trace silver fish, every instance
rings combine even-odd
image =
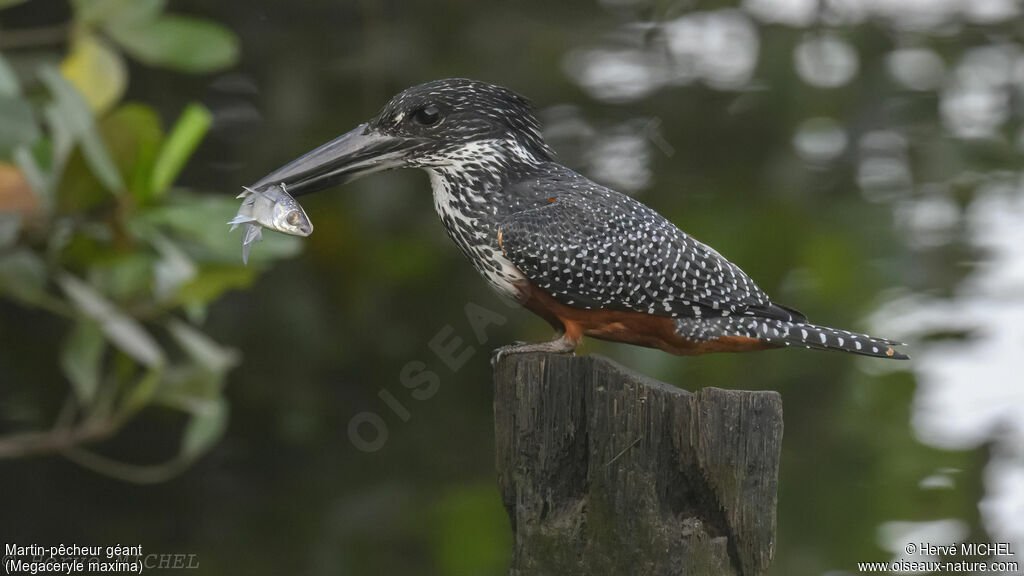
[[[244,224],[242,248],[243,263],[247,264],[251,246],[262,239],[262,228],[267,228],[291,235],[306,237],[312,233],[313,227],[303,208],[288,192],[283,182],[259,191],[244,186],[244,192],[238,196],[243,202],[235,218],[228,222],[232,227],[232,231]]]

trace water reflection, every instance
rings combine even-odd
[[[857,183],[866,199],[877,202],[889,202],[909,195],[913,184],[913,178],[907,152],[908,144],[907,139],[899,133],[891,130],[879,130],[865,133],[858,142],[859,161],[856,175]]]
[[[943,468],[924,478],[919,482],[919,487],[923,490],[945,490],[954,488],[956,484],[954,476],[962,472],[961,470],[949,468]]]
[[[939,247],[952,241],[957,228],[961,221],[961,209],[942,185],[938,185],[922,186],[922,193],[917,197],[895,205],[895,222],[905,241],[911,247],[918,250]]]
[[[883,523],[878,530],[878,538],[879,546],[893,554],[892,561],[933,562],[940,561],[939,557],[919,550],[914,553],[908,553],[908,543],[927,543],[937,546],[950,546],[961,542],[969,535],[969,529],[965,522],[953,519],[933,520],[935,521],[914,522],[894,521]]]
[[[671,80],[676,84],[683,84],[700,79],[714,88],[729,89],[743,87],[750,79],[756,66],[759,48],[759,38],[755,26],[745,14],[737,10],[722,10],[713,12],[693,13],[665,23],[663,28],[672,58]]]
[[[907,89],[923,91],[934,90],[942,84],[945,76],[945,64],[941,57],[934,51],[926,48],[906,48],[895,50],[886,56],[886,62],[889,73],[897,82]]]
[[[744,87],[750,80],[757,64],[759,41],[756,27],[744,13],[738,10],[720,10],[707,12],[694,12],[660,24],[656,27],[629,25],[618,30],[608,45],[579,49],[569,52],[564,60],[564,70],[594,98],[607,102],[620,103],[641,99],[661,88],[673,85],[683,85],[698,81],[719,89],[736,89]]]
[[[856,74],[859,66],[859,60],[856,52],[850,44],[835,34],[823,33],[810,35],[797,46],[794,52],[795,68],[802,79],[812,86],[824,88],[837,88],[850,82]]]
[[[799,125],[793,139],[793,144],[796,151],[805,161],[816,163],[828,162],[837,158],[847,149],[848,139],[845,129],[835,119],[821,117],[807,119]]]
[[[545,138],[558,152],[560,162],[578,168],[598,182],[625,193],[634,194],[650,186],[653,174],[651,166],[653,149],[664,143],[658,131],[659,122],[655,119],[640,119],[599,127],[594,126],[584,118],[578,107],[563,105],[549,108],[541,112]],[[669,156],[674,152],[668,147],[660,150]]]
[[[587,163],[590,168],[589,172],[594,179],[622,192],[633,193],[648,187],[652,177],[650,165],[650,144],[644,126],[637,123],[630,123],[622,125],[615,126],[594,142],[587,152]]]
[[[778,23],[798,27],[808,26],[813,23],[818,13],[818,0],[744,0],[743,7],[754,15],[761,21],[767,23]]]
[[[970,2],[959,0],[905,0],[897,2],[886,0],[823,0],[820,18],[825,22],[834,25],[845,25],[858,24],[870,17],[883,19],[896,28],[906,31],[924,32],[956,24],[962,19],[979,24],[990,24],[1007,20],[1020,14],[1020,5],[1013,0],[974,0]],[[812,24],[818,13],[818,3],[814,0],[747,0],[743,5],[764,22],[781,23],[793,26],[805,26]]]
[[[955,135],[966,138],[977,138],[993,136],[1009,118],[1011,93],[1013,86],[1014,73],[1021,59],[1018,46],[996,45],[977,48],[967,51],[959,61],[951,82],[943,89],[941,105],[942,118],[947,128]]]
[[[593,98],[608,102],[626,102],[642,98],[650,94],[665,83],[663,59],[640,49],[632,48],[613,49],[603,48],[592,48],[568,53],[565,60],[565,69]]]
[[[965,223],[969,242],[986,259],[974,264],[974,270],[957,288],[954,297],[946,299],[911,294],[892,302],[877,313],[875,322],[879,329],[917,339],[914,369],[919,379],[911,419],[921,442],[946,449],[967,449],[994,442],[985,472],[985,496],[979,506],[987,529],[997,541],[1013,541],[1024,550],[1024,388],[1020,374],[1020,359],[1024,342],[1024,183],[998,179],[980,187],[966,214]],[[941,196],[907,204],[903,209],[916,231],[917,243],[936,231],[947,230],[956,223],[958,210]],[[957,337],[920,341],[933,334],[953,334]]]

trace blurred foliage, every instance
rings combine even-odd
[[[440,572],[453,576],[474,576],[501,572],[506,567],[508,552],[513,543],[503,525],[507,513],[494,496],[494,484],[489,483],[472,486],[463,486],[449,494],[438,502],[435,523],[438,527],[434,541]]]
[[[229,410],[222,394],[226,375],[239,361],[239,353],[212,340],[200,329],[208,306],[227,290],[249,286],[259,269],[275,259],[295,254],[299,245],[291,238],[273,237],[256,253],[251,268],[241,267],[237,236],[228,236],[225,224],[238,208],[232,195],[204,196],[172,185],[211,126],[211,113],[199,103],[186,106],[166,134],[155,109],[142,103],[120,103],[129,79],[120,49],[146,63],[192,72],[214,70],[231,65],[237,58],[237,39],[223,27],[204,20],[162,14],[164,2],[157,0],[76,0],[67,53],[58,64],[32,59],[19,66],[19,52],[0,55],[0,297],[59,319],[60,329],[35,345],[52,351],[66,379],[69,393],[52,431],[14,431],[0,438],[0,456],[21,456],[43,451],[63,451],[78,462],[127,479],[147,481],[165,478],[206,452],[223,435]],[[167,465],[135,469],[83,451],[80,444],[112,436],[140,411],[153,405],[187,413],[178,453]]]

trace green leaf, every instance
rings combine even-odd
[[[16,97],[21,95],[20,85],[16,75],[1,53],[0,56],[0,96]]]
[[[103,118],[99,125],[99,132],[122,179],[130,184],[133,195],[145,203],[149,197],[149,181],[156,155],[163,138],[159,117],[150,107],[137,104],[128,104],[118,108]],[[87,164],[83,155],[73,154],[69,160],[57,190],[58,210],[64,214],[74,215],[110,201],[110,195],[104,192],[104,188]]]
[[[81,261],[82,265],[90,266],[88,276],[89,283],[99,291],[116,301],[123,302],[137,300],[147,300],[151,297],[155,259],[153,255],[144,251],[121,253],[112,258],[106,257],[94,251],[94,245],[86,245],[72,243],[64,253],[68,262]]]
[[[91,321],[85,320],[79,320],[73,327],[64,345],[60,359],[60,363],[64,373],[70,381],[78,399],[84,405],[90,405],[95,397],[100,381],[100,372],[105,343],[102,331],[98,325]]]
[[[199,104],[189,104],[182,113],[166,140],[158,155],[153,168],[150,188],[155,195],[162,195],[173,182],[187,162],[209,129],[212,122],[212,115],[205,107]]]
[[[70,125],[63,119],[62,115],[56,106],[51,105],[43,107],[42,114],[48,129],[51,172],[51,179],[55,185],[57,179],[61,177],[69,157],[75,148],[75,137],[72,133]],[[42,160],[39,156],[35,154],[36,160]],[[46,138],[42,142],[47,142]]]
[[[17,213],[10,213],[0,212],[0,249],[6,248],[14,244],[17,239],[21,228],[22,216]]]
[[[159,388],[159,385],[163,376],[163,370],[161,366],[148,371],[131,390],[127,395],[123,403],[121,411],[129,415],[134,413],[146,406],[152,400]]]
[[[93,34],[84,31],[74,34],[69,53],[60,65],[61,73],[79,92],[97,115],[102,115],[121,99],[127,87],[128,74],[126,65],[120,53],[113,49],[107,42]]]
[[[113,345],[141,364],[150,367],[162,366],[166,361],[163,351],[149,333],[133,318],[124,313],[86,283],[68,274],[62,274],[55,279],[73,304],[85,315],[99,324],[103,332]]]
[[[180,286],[192,280],[197,275],[197,265],[179,247],[162,235],[157,234],[150,240],[160,254],[161,258],[157,263],[154,270],[155,278],[154,294],[159,301],[165,301],[169,299],[176,293]]]
[[[69,133],[81,147],[85,160],[96,175],[108,190],[116,194],[122,193],[124,187],[119,173],[99,135],[93,116],[87,104],[79,92],[53,66],[44,66],[40,72],[40,78],[50,91],[55,101],[46,109],[52,121],[65,127]]]
[[[169,367],[165,374],[159,392],[152,402],[160,405],[186,412],[193,413],[203,410],[209,402],[221,398],[225,381],[225,373],[214,372],[193,361],[183,361]]]
[[[153,108],[140,104],[124,104],[103,119],[100,128],[103,138],[107,142],[116,163],[136,199],[142,202],[148,202],[153,195],[150,186],[154,166],[164,138],[159,116]]]
[[[88,213],[104,206],[110,207],[112,197],[90,168],[80,150],[76,150],[68,159],[55,187],[55,208],[59,215],[73,217],[78,217],[84,213]]]
[[[77,20],[88,24],[115,23],[123,25],[153,19],[162,12],[166,4],[166,0],[73,0],[72,4],[75,8]]]
[[[230,30],[210,21],[185,16],[166,15],[147,21],[130,23],[110,22],[106,30],[130,55],[146,64],[197,73],[214,71],[234,65],[238,56],[238,39]]]
[[[229,410],[226,402],[222,397],[215,400],[203,403],[201,409],[194,410],[192,418],[186,426],[181,445],[181,455],[188,458],[195,458],[207,451],[224,433],[227,426]]]
[[[163,138],[159,117],[151,107],[138,104],[126,104],[111,112],[100,122],[99,131],[123,180],[129,183],[132,194],[143,203],[148,202],[152,195],[149,190],[151,176],[154,162]],[[103,188],[81,157],[72,155],[57,191],[58,205],[62,213],[74,214],[109,200],[109,195],[103,192]]]
[[[28,304],[35,304],[45,299],[46,275],[46,267],[43,261],[34,253],[28,250],[19,250],[0,257],[0,295],[5,295]]]
[[[187,319],[191,322],[197,324],[201,324],[206,321],[208,313],[208,308],[206,304],[194,301],[181,300],[180,304]]]
[[[255,267],[217,265],[202,267],[198,277],[182,286],[177,293],[176,302],[184,306],[202,306],[214,300],[228,290],[245,288],[251,285],[257,274]]]
[[[75,11],[75,16],[77,21],[87,24],[96,24],[101,23],[126,5],[130,4],[131,0],[72,0],[72,5]]]
[[[0,0],[0,9],[2,9],[19,4],[28,1],[26,0]]]
[[[49,209],[53,203],[52,178],[39,165],[29,146],[20,146],[14,150],[13,158],[39,199],[45,209]]]
[[[26,101],[18,97],[0,94],[0,154],[19,145],[27,145],[36,141],[41,135],[35,113],[31,105]]]
[[[224,373],[239,363],[239,354],[236,350],[224,347],[190,325],[177,319],[173,318],[167,324],[168,331],[186,354],[205,369],[215,373]]]
[[[167,0],[121,0],[122,6],[118,11],[111,15],[109,19],[112,24],[119,25],[125,25],[136,24],[145,21],[153,20],[163,12],[166,6]]]

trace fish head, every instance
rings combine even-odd
[[[274,205],[272,209],[271,219],[272,227],[276,230],[288,234],[298,236],[307,237],[312,233],[313,228],[312,224],[301,205],[293,198],[289,197],[285,197],[278,200]]]

